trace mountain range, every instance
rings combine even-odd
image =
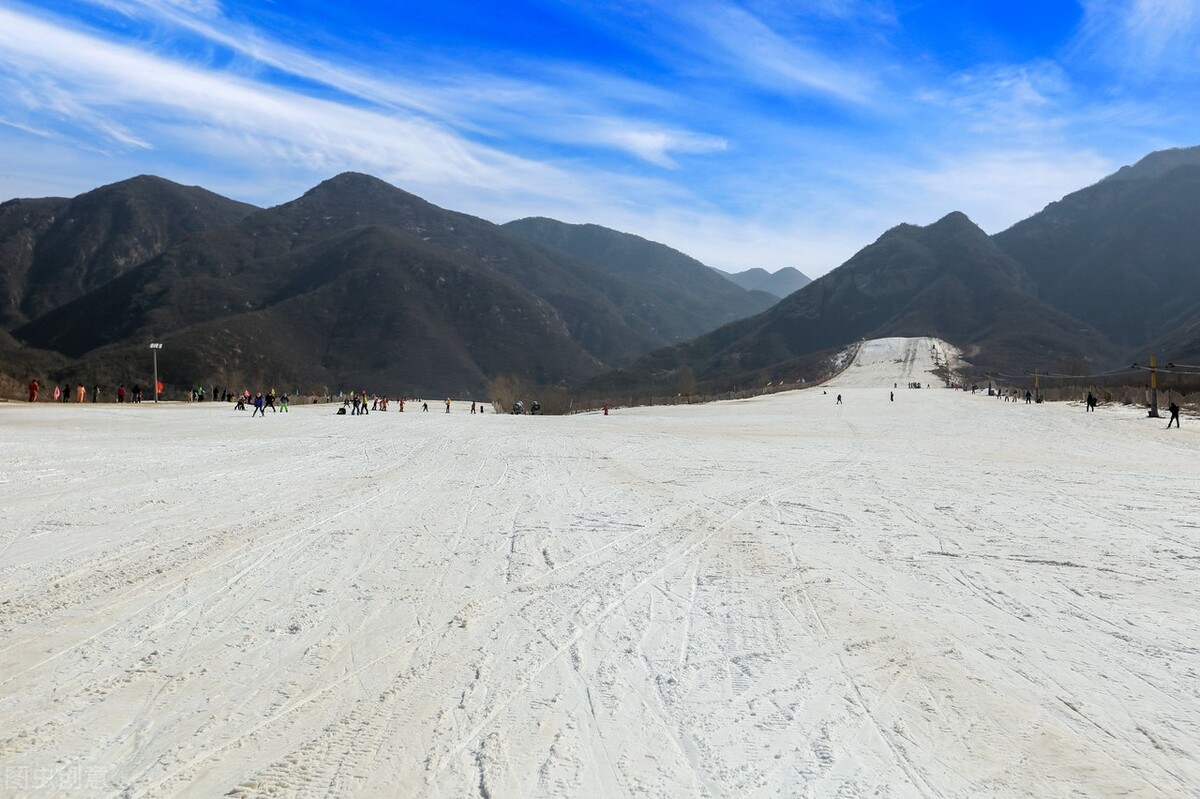
[[[898,225],[843,264],[762,313],[650,355],[625,368],[592,380],[589,389],[625,392],[668,380],[683,371],[703,389],[723,389],[748,379],[787,379],[816,371],[814,365],[797,361],[802,356],[858,340],[888,336],[936,335],[962,348],[979,375],[990,370],[1019,375],[1037,370],[1092,375],[1158,354],[1163,362],[1198,364],[1200,357],[1200,147],[1154,153],[1090,187],[1077,191],[995,236],[989,236],[961,213],[952,213],[930,226]]]
[[[793,267],[784,267],[772,273],[758,266],[741,272],[731,273],[714,268],[717,273],[749,291],[763,291],[781,299],[802,288],[813,280]]]
[[[86,384],[146,381],[147,343],[162,341],[160,371],[167,384],[276,385],[315,391],[359,388],[406,395],[474,394],[501,374],[538,384],[624,392],[683,378],[713,390],[765,380],[815,375],[826,353],[861,339],[895,335],[936,335],[962,348],[978,370],[1094,372],[1156,353],[1164,360],[1195,364],[1200,354],[1200,147],[1154,153],[991,237],[957,211],[927,226],[897,224],[836,269],[810,282],[796,270],[724,274],[664,245],[605,228],[530,217],[501,225],[438,207],[373,177],[349,172],[327,180],[293,201],[266,210],[146,175],[69,198],[18,199],[0,204],[0,372],[0,390],[10,394],[32,374]]]
[[[16,200],[0,205],[0,280],[6,289],[5,330],[26,347],[46,352],[47,368],[88,384],[131,382],[143,371],[148,341],[163,342],[161,373],[166,383],[275,384],[330,390],[364,386],[394,393],[478,393],[497,375],[510,374],[535,383],[575,382],[771,305],[775,297],[742,289],[684,255],[614,230],[601,234],[618,249],[634,239],[638,248],[653,250],[667,276],[656,276],[656,269],[627,269],[603,259],[591,261],[530,241],[488,221],[443,209],[367,175],[347,173],[324,182],[294,201],[269,209],[259,209],[146,175],[68,200]]]

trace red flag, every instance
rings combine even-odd
[[[160,394],[163,393],[164,389],[163,385],[160,381],[156,383],[156,393]]]
[[[53,395],[55,401],[59,400],[61,396],[61,392],[60,388],[56,385]]]

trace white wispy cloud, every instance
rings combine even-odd
[[[347,96],[385,107],[406,109],[436,118],[454,117],[454,103],[447,100],[446,86],[431,85],[429,81],[411,80],[401,75],[378,75],[363,67],[340,64],[277,40],[254,27],[225,17],[219,3],[201,0],[85,0],[96,6],[113,10],[125,16],[164,26],[164,32],[185,31],[236,53],[254,65],[274,68],[281,72],[329,87]],[[497,91],[504,93],[504,86],[492,86]]]
[[[1200,25],[1200,7],[1192,0],[1134,0],[1124,15],[1123,24],[1131,39],[1139,43],[1144,54],[1157,58],[1169,55],[1177,44],[1191,50],[1194,59],[1197,29]]]
[[[563,143],[571,141],[588,146],[608,146],[661,167],[674,166],[673,154],[714,152],[724,148],[719,139],[673,126],[655,125],[642,119],[618,116],[613,107],[635,105],[643,112],[677,101],[667,92],[637,81],[568,64],[541,63],[528,69],[539,76],[536,81],[489,73],[451,62],[437,61],[427,70],[409,64],[410,75],[378,74],[362,64],[337,63],[276,40],[249,25],[223,18],[218,3],[182,0],[90,0],[99,5],[184,30],[240,54],[248,60],[320,84],[379,109],[406,111],[460,131],[480,133],[496,130],[492,122],[503,121],[503,130]],[[594,119],[595,128],[580,122]]]
[[[756,16],[739,7],[729,4],[680,3],[677,13],[693,29],[702,33],[706,44],[715,46],[712,52],[743,70],[745,75],[768,87],[782,91],[809,90],[850,102],[866,102],[874,89],[875,81],[869,74],[845,65],[826,54],[817,46],[781,35]]]
[[[370,166],[397,177],[427,183],[446,182],[475,185],[512,186],[515,181],[545,180],[554,177],[550,168],[463,140],[449,131],[416,116],[392,115],[300,95],[266,85],[191,67],[0,8],[0,62],[31,89],[24,98],[28,110],[56,115],[120,144],[148,148],[147,135],[129,132],[133,124],[166,136],[198,131],[221,135],[223,146],[231,138],[243,140],[245,147],[271,151],[275,158]]]
[[[54,132],[47,128],[35,127],[16,120],[3,118],[5,117],[0,116],[0,125],[24,132],[40,138],[50,138],[54,136]]]
[[[1150,78],[1171,80],[1183,76],[1190,79],[1200,72],[1200,5],[1193,0],[1083,0],[1084,19],[1071,50],[1071,56],[1119,67],[1123,74],[1114,77],[1120,82]]]
[[[643,124],[631,124],[625,119],[582,117],[566,133],[569,140],[578,143],[589,143],[626,151],[650,163],[671,169],[678,165],[672,156],[686,154],[705,154],[725,150],[729,144],[720,137],[701,135],[686,131]]]
[[[1025,141],[1061,132],[1073,116],[1075,106],[1070,81],[1059,65],[1049,60],[1015,65],[991,65],[962,72],[931,88],[919,89],[914,98],[928,110],[937,109],[939,118],[954,125],[952,132],[957,138],[966,134],[1002,137],[1011,143],[1015,137]]]
[[[863,11],[867,3],[829,1],[811,4],[780,3],[770,0],[747,4],[725,0],[690,0],[682,3],[669,0],[629,0],[617,4],[640,25],[620,30],[623,38],[654,54],[667,68],[681,74],[714,76],[714,80],[729,81],[784,95],[806,94],[838,102],[861,104],[871,102],[877,79],[870,65],[858,63],[859,54],[823,41],[818,35],[806,31],[801,21],[835,15],[881,23],[884,17]],[[600,3],[581,11],[598,26],[624,26],[626,17],[612,14],[612,8]]]

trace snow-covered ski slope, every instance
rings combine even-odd
[[[937,386],[945,384],[930,372],[937,366],[949,364],[953,368],[959,365],[961,355],[955,347],[935,338],[888,338],[865,341],[859,346],[850,366],[828,383],[826,387],[845,388],[905,388],[911,383],[919,383],[923,386]]]
[[[7,796],[687,797],[860,796],[913,797],[1200,796],[1200,422],[1169,431],[1137,410],[1018,404],[941,389],[904,389],[929,366],[928,341],[865,344],[860,362],[830,386],[737,402],[561,417],[470,416],[466,411],[335,416],[329,406],[302,406],[258,420],[223,405],[124,406],[0,405],[0,794]]]

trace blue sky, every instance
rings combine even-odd
[[[598,0],[594,2],[379,0],[43,0],[35,4],[0,0],[0,198],[75,194],[140,173],[156,174],[264,206],[284,202],[342,170],[366,171],[442,206],[499,222],[530,215],[601,224],[664,242],[722,269],[794,266],[813,276],[825,273],[899,222],[926,224],[961,209],[990,233],[998,231],[1156,149],[1200,143],[1200,3],[1195,0],[1011,0],[1000,2],[893,0]]]

